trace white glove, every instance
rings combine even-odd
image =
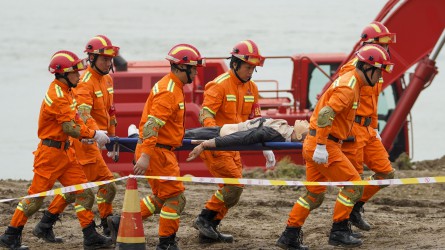
[[[381,142],[382,139],[377,128],[375,129],[374,129],[376,133],[376,138],[380,140]]]
[[[312,158],[316,163],[320,164],[324,164],[328,162],[328,157],[329,155],[326,149],[326,145],[322,145],[318,144],[317,145]]]
[[[110,141],[109,137],[107,136],[107,132],[102,130],[96,130],[95,133],[94,138],[98,144],[99,148],[101,148],[105,146],[105,144],[109,143]]]
[[[129,138],[138,137],[139,135],[139,131],[137,127],[135,126],[137,125],[131,124],[128,128],[128,136]]]
[[[269,169],[274,167],[276,163],[276,160],[274,154],[272,150],[265,150],[264,149],[263,154],[266,159],[266,168]]]

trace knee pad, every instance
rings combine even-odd
[[[33,198],[26,198],[21,201],[18,206],[20,211],[21,209],[27,218],[28,217],[29,217],[39,210],[43,203],[43,197],[37,197]]]
[[[114,199],[116,194],[117,188],[116,184],[113,182],[102,186],[100,186],[98,194],[98,196],[103,198],[106,203],[112,203],[112,202]],[[103,190],[101,193],[101,189]]]
[[[70,204],[74,202],[76,198],[76,194],[74,193],[67,193],[65,194],[61,194],[61,196],[66,200],[64,201],[68,204]]]
[[[393,168],[392,171],[388,173],[376,173],[373,175],[372,175],[370,179],[373,180],[379,180],[394,179],[395,175],[395,171]],[[380,188],[384,188],[390,185],[379,185]]]
[[[186,198],[184,194],[185,193],[182,193],[178,195],[177,196],[166,199],[164,203],[164,206],[168,207],[176,211],[178,215],[180,215],[184,209],[186,204]]]
[[[84,192],[78,193],[76,194],[76,198],[75,200],[76,204],[83,206],[85,209],[90,210],[91,210],[94,203],[94,195],[90,188],[85,190],[82,191]]]
[[[310,211],[317,208],[321,205],[323,201],[325,196],[325,192],[320,193],[318,194],[307,191],[306,195],[303,198],[307,203],[309,205],[309,209]]]
[[[360,185],[356,185],[352,186],[346,186],[342,189],[340,193],[344,196],[348,198],[354,203],[358,201],[359,201],[363,194],[364,186]]]
[[[224,198],[225,207],[230,208],[236,205],[239,201],[241,195],[243,191],[243,187],[230,185],[225,185],[222,189],[222,191],[221,192]]]

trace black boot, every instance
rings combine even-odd
[[[27,250],[29,249],[26,245],[21,245],[21,239],[23,228],[23,226],[18,227],[14,227],[8,226],[4,234],[0,236],[0,246],[3,247],[16,250]]]
[[[193,224],[194,229],[198,229],[201,234],[209,238],[217,240],[219,236],[218,237],[218,233],[213,229],[212,222],[217,213],[218,212],[206,209],[203,209],[201,213],[195,220]]]
[[[207,237],[203,234],[200,231],[199,236],[199,242],[202,243],[213,243],[220,242],[227,243],[231,243],[234,241],[234,237],[232,235],[228,234],[224,234],[220,233],[217,229],[221,221],[222,220],[213,220],[212,223],[212,227],[214,230],[218,235],[218,239],[214,239]]]
[[[82,230],[84,237],[84,248],[85,250],[101,248],[111,246],[112,242],[111,238],[103,236],[98,233],[97,232],[95,228],[96,226],[94,221],[86,227],[82,229]]]
[[[121,216],[119,215],[115,215],[111,216],[108,216],[107,219],[108,228],[110,231],[110,233],[113,244],[116,244],[116,240],[118,235],[118,231],[119,229]]]
[[[53,226],[59,218],[59,214],[53,214],[48,211],[44,211],[43,216],[39,223],[34,227],[33,231],[33,235],[46,241],[46,242],[53,243],[62,243],[64,239],[60,238],[54,236]]]
[[[107,218],[113,216],[112,214],[111,214],[103,218],[101,218],[100,228],[101,226],[103,230],[103,234],[108,237],[110,237],[111,234],[110,231],[107,221]]]
[[[368,231],[372,228],[371,227],[367,222],[363,220],[361,213],[365,212],[364,211],[364,207],[363,209],[364,202],[360,201],[356,203],[355,204],[352,211],[350,215],[349,221],[356,227],[363,230]]]
[[[363,241],[352,236],[352,231],[348,220],[344,220],[336,223],[334,222],[330,233],[329,240],[329,244],[334,246],[351,247],[357,247],[361,245],[362,245]]]
[[[306,246],[302,245],[303,243],[303,233],[301,229],[301,227],[290,227],[288,226],[277,241],[276,244],[279,247],[283,249],[294,250],[307,250],[310,249]]]
[[[159,239],[159,243],[156,248],[156,250],[180,250],[178,246],[177,245],[176,238],[176,234],[171,235],[166,237],[160,237]]]

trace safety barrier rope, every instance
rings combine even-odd
[[[186,176],[181,177],[165,176],[152,176],[131,175],[111,180],[92,182],[68,186],[17,198],[0,199],[0,203],[24,198],[43,197],[67,193],[75,191],[87,189],[100,186],[106,184],[131,178],[155,179],[198,183],[221,184],[238,184],[258,186],[340,186],[363,185],[397,185],[420,184],[445,183],[445,176],[408,178],[397,179],[375,180],[347,181],[333,182],[320,182],[298,181],[277,180],[259,179],[231,178],[200,177]]]

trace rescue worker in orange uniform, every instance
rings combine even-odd
[[[377,111],[379,94],[382,92],[383,77],[379,82],[373,86],[367,86],[362,88],[360,94],[359,106],[356,113],[350,137],[342,145],[342,151],[358,171],[360,175],[363,175],[363,164],[365,163],[375,174],[366,179],[372,180],[393,179],[395,176],[395,171],[391,165],[388,154],[382,143],[378,130],[378,115]],[[362,44],[379,44],[389,51],[388,45],[396,42],[396,35],[392,33],[380,22],[375,21],[364,28],[361,37]],[[354,206],[350,216],[350,222],[360,229],[368,231],[372,227],[362,217],[361,212],[365,203],[382,188],[387,186],[366,186],[362,197]],[[342,75],[349,71],[353,70],[358,59],[353,57],[341,70],[339,75]]]
[[[108,137],[103,131],[89,129],[77,116],[76,101],[71,89],[76,87],[80,76],[79,71],[86,69],[86,60],[81,60],[73,53],[69,51],[58,51],[52,56],[48,71],[55,75],[55,79],[50,85],[41,106],[38,125],[38,136],[41,140],[34,154],[34,175],[32,183],[28,190],[28,194],[35,194],[50,190],[57,180],[64,186],[68,186],[88,182],[82,167],[75,162],[74,150],[70,146],[69,136],[75,140],[87,138],[92,138],[99,143],[105,144],[110,141]],[[112,244],[111,239],[98,234],[95,229],[94,215],[91,209],[94,202],[94,195],[90,189],[64,194],[75,202],[75,210],[81,225],[84,236],[84,249],[97,249],[94,247],[106,247]],[[12,249],[29,249],[21,244],[22,231],[29,217],[39,210],[43,203],[44,197],[35,197],[33,198],[25,198],[20,201],[9,225],[4,234],[0,236],[0,246]],[[44,233],[48,230],[52,231],[52,222],[58,220],[58,215],[44,217],[44,223],[50,224],[49,228],[44,228],[37,233]]]
[[[358,181],[362,179],[352,164],[341,151],[342,140],[346,140],[353,124],[359,102],[360,89],[366,86],[372,86],[378,82],[383,70],[391,72],[393,64],[390,62],[389,55],[385,49],[378,45],[364,45],[356,54],[358,61],[354,69],[337,78],[320,98],[310,119],[310,131],[303,144],[303,156],[306,162],[306,180],[313,182],[338,181]],[[301,229],[311,210],[316,209],[322,204],[327,186],[307,186],[307,194],[296,201],[289,215],[286,228],[276,244],[283,249],[308,249],[302,242]],[[348,223],[349,216],[355,203],[363,196],[363,186],[354,185],[352,186],[344,186],[338,194],[333,215],[333,224],[329,238],[329,244],[334,246],[355,247],[362,245],[362,241],[357,234],[353,234]]]
[[[197,73],[197,67],[206,66],[200,53],[194,46],[187,44],[178,44],[171,49],[166,57],[171,66],[171,72],[165,76],[154,85],[145,104],[139,127],[139,140],[136,148],[134,174],[138,175],[159,176],[180,176],[178,161],[173,150],[182,145],[185,130],[184,125],[185,113],[184,84],[191,84]],[[140,202],[142,219],[146,219],[154,214],[160,214],[159,223],[159,243],[156,249],[160,250],[165,249],[174,250],[179,249],[175,239],[179,227],[180,215],[186,205],[185,189],[182,181],[172,181],[148,179],[153,194],[145,196]],[[119,216],[113,216],[109,219],[112,238],[116,237],[119,226]]]
[[[118,53],[119,47],[113,46],[110,40],[105,35],[97,35],[88,41],[84,52],[88,53],[88,60],[90,64],[85,72],[84,72],[78,85],[73,91],[77,102],[77,107],[80,117],[83,121],[90,129],[106,131],[109,136],[114,136],[115,132],[116,120],[113,99],[113,81],[110,75],[108,74],[113,65],[112,60]],[[91,181],[100,181],[111,180],[114,178],[111,172],[108,168],[102,156],[101,151],[97,143],[85,141],[73,140],[73,146],[76,152],[76,156],[78,161],[82,166],[88,180]],[[110,232],[108,228],[107,217],[112,215],[112,202],[116,193],[116,184],[113,182],[99,187],[96,197],[101,220],[101,225],[106,236],[110,236]],[[42,229],[48,227],[47,223],[43,223],[46,217],[54,217],[63,212],[67,205],[74,202],[63,195],[57,195],[44,213],[41,223],[37,224],[34,231],[45,231]],[[46,242],[52,242],[61,241],[61,238],[56,238],[52,231],[45,234],[36,234],[39,238],[43,238]]]
[[[199,118],[201,124],[205,127],[222,126],[225,124],[233,124],[243,122],[249,119],[261,116],[260,109],[258,102],[259,98],[258,90],[257,86],[251,78],[257,66],[262,67],[265,59],[260,53],[258,46],[252,40],[245,40],[236,44],[231,53],[230,70],[205,85],[204,98]],[[218,189],[206,203],[205,207],[194,221],[193,226],[199,230],[199,237],[202,242],[216,241],[227,242],[233,242],[233,236],[220,233],[217,228],[221,221],[226,215],[229,209],[237,204],[243,191],[243,185],[232,185],[220,184]],[[206,164],[211,174],[216,177],[237,178],[242,178],[242,165],[239,151],[204,151],[201,157]]]

